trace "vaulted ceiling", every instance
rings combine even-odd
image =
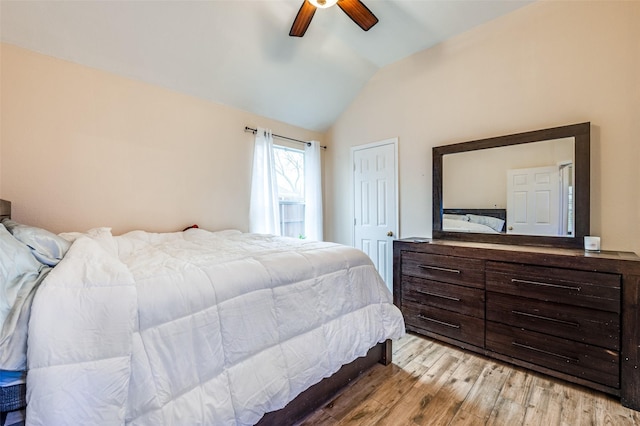
[[[289,37],[288,32],[303,0],[210,0],[200,1],[178,0],[27,1],[0,0],[0,33],[2,41],[62,59],[100,69],[241,109],[311,130],[324,131],[334,123],[378,69],[532,2],[520,0],[363,0],[379,19],[379,23],[366,33],[337,7],[317,11],[304,38]]]

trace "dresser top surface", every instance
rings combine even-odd
[[[395,241],[402,243],[411,243],[413,249],[420,251],[421,245],[457,248],[475,249],[497,251],[512,253],[532,253],[545,255],[562,256],[576,258],[589,258],[607,260],[620,260],[625,261],[640,262],[640,257],[632,252],[610,251],[605,250],[598,252],[591,252],[580,249],[572,249],[537,246],[511,245],[490,243],[470,242],[443,240],[423,238],[407,238]],[[426,247],[424,250],[429,251]]]

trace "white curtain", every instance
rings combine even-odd
[[[250,232],[256,233],[280,235],[280,217],[279,208],[278,191],[273,148],[273,138],[271,130],[258,127],[255,136],[255,141],[250,204]]]
[[[323,240],[323,219],[321,173],[321,158],[320,145],[318,141],[313,141],[305,146],[305,236],[307,239],[321,241]]]

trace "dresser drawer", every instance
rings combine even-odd
[[[434,307],[411,302],[403,303],[403,312],[407,329],[418,332],[428,331],[480,347],[484,347],[484,320],[479,318],[469,316]]]
[[[621,293],[620,288],[620,275],[614,274],[602,273],[536,266],[488,261],[486,265],[486,283],[487,291],[500,292],[535,299],[579,306],[587,307],[619,313]]]
[[[546,368],[585,379],[597,383],[619,389],[619,356],[618,352],[590,345],[504,325],[487,320],[486,327],[486,341],[487,349]]]
[[[590,344],[608,349],[619,350],[620,346],[620,321],[618,313],[590,309],[586,308],[512,296],[498,293],[487,292],[486,298],[487,320],[498,322],[567,339]]]
[[[402,274],[437,281],[479,288],[484,288],[484,260],[430,254],[424,253],[404,251],[402,254]]]
[[[418,278],[405,276],[403,278],[402,293],[403,301],[411,301],[420,304],[448,310],[455,312],[480,318],[484,318],[485,312],[485,307],[484,302],[485,296],[483,290]]]

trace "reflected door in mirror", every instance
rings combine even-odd
[[[513,234],[559,236],[568,236],[573,234],[572,226],[573,222],[568,216],[573,213],[572,198],[568,195],[572,193],[571,179],[564,171],[571,167],[561,165],[532,168],[507,170],[507,232]]]

